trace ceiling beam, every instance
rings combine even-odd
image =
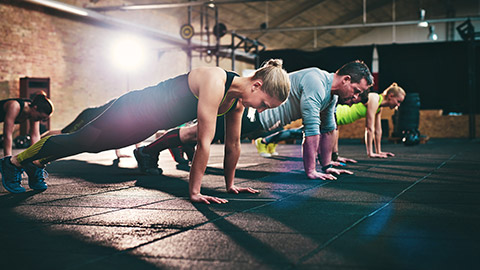
[[[363,17],[363,10],[359,12],[357,11],[351,12],[334,20],[329,24],[336,25],[341,25],[360,17]],[[376,2],[371,1],[367,4],[365,13],[372,12],[379,9],[384,8],[387,4],[391,4],[393,2],[390,0],[382,0],[380,1],[374,1]],[[308,37],[298,41],[294,46],[296,48],[304,47],[305,45],[310,44],[314,42],[315,38]],[[328,30],[327,28],[320,33],[317,32],[316,36],[316,40],[323,35],[327,34]],[[315,30],[320,30],[319,28]]]
[[[105,23],[105,24],[129,30],[134,32],[140,34],[163,41],[183,49],[187,49],[189,45],[185,40],[176,35],[169,33],[147,26],[133,23],[129,21],[120,19],[113,17],[104,15],[98,12],[53,0],[24,0],[25,2],[29,2],[33,4],[53,9],[70,14],[75,14],[79,19],[88,18],[98,22]],[[239,51],[236,52],[236,56],[240,56],[253,62],[255,58],[255,55],[247,52]],[[190,45],[197,46],[203,46],[202,42],[192,41]],[[221,49],[220,53],[232,54],[230,49]]]
[[[195,6],[210,5],[234,4],[241,3],[254,2],[277,1],[285,1],[283,0],[203,0],[201,1],[196,1],[176,3],[161,3],[139,4],[127,5],[105,6],[87,6],[86,8],[97,11],[111,11],[120,10],[124,11],[135,10],[144,10],[159,9],[178,8]]]
[[[270,28],[275,28],[295,18],[304,12],[320,4],[326,0],[307,0],[300,4],[299,4],[292,9],[287,11],[282,14],[281,14],[274,19],[270,21],[269,22],[268,20],[266,32]],[[249,37],[253,39],[258,39],[264,35],[267,34],[263,32]]]

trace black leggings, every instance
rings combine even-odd
[[[88,108],[84,110],[69,124],[61,130],[62,134],[75,132],[97,117],[102,113],[109,107],[110,107],[115,100],[115,99],[99,107],[96,107]]]
[[[155,86],[130,92],[120,97],[109,107],[95,119],[76,132],[52,136],[35,144],[20,154],[17,159],[22,163],[40,159],[43,163],[84,152],[97,153],[105,150],[122,148],[137,143],[146,139],[158,130],[172,128],[189,121],[193,120],[196,116],[198,100],[193,95],[188,86],[188,75],[182,75],[163,82]]]
[[[302,128],[288,129],[279,131],[272,134],[266,137],[265,136],[265,141],[267,144],[274,143],[278,143],[278,142],[290,139],[303,139],[303,126]]]

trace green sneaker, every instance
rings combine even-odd
[[[259,138],[255,140],[255,144],[258,152],[260,156],[265,157],[269,157],[273,156],[267,151],[267,145],[261,142],[262,138]]]
[[[276,148],[278,144],[274,143],[269,143],[271,144],[268,144],[266,148],[268,153],[272,155],[272,156],[276,156],[280,154],[277,151],[276,153]]]

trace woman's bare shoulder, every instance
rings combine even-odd
[[[212,77],[221,76],[225,76],[225,71],[222,69],[218,67],[197,67],[199,68],[192,69],[192,71],[190,73],[191,75],[196,76],[200,76],[205,78],[207,78],[203,76]]]
[[[190,86],[194,92],[198,91],[197,89],[203,86],[211,87],[217,84],[219,87],[225,83],[226,77],[225,71],[223,69],[216,67],[200,67],[192,70],[189,75],[189,82]]]
[[[4,105],[4,109],[9,109],[7,110],[16,109],[20,109],[20,105],[18,101],[16,100],[9,100],[7,101],[6,101]]]

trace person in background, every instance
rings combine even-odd
[[[382,152],[381,147],[382,130],[381,123],[381,116],[382,108],[387,107],[391,109],[397,109],[405,99],[406,93],[397,83],[393,83],[380,94],[373,92],[369,92],[367,101],[360,102],[351,106],[343,105],[338,105],[336,111],[337,125],[343,125],[348,124],[365,117],[366,119],[365,136],[366,152],[368,157],[373,158],[385,158],[393,156],[395,155],[390,152]],[[337,139],[333,151],[334,155],[338,156],[338,134],[336,134]]]
[[[3,152],[5,157],[9,157],[12,156],[12,150],[13,136],[15,125],[17,124],[29,122],[29,132],[32,145],[40,140],[40,122],[48,119],[54,113],[54,107],[52,102],[43,91],[38,93],[34,96],[33,100],[20,98],[5,99],[0,101],[0,121],[3,122]],[[26,170],[28,177],[28,183],[30,187],[35,190],[45,190],[47,187],[44,181],[46,172],[43,170],[37,170],[27,166]],[[4,187],[9,186],[1,179]],[[22,187],[19,191],[25,191]]]
[[[367,154],[370,158],[386,158],[395,155],[390,152],[383,152],[381,149],[381,139],[382,135],[381,120],[381,111],[383,107],[388,107],[392,109],[398,108],[405,98],[406,92],[396,83],[392,83],[382,94],[366,91],[360,95],[357,99],[353,101],[354,105],[338,104],[335,111],[336,121],[338,126],[352,123],[362,118],[366,118],[365,139]],[[257,139],[256,142],[260,140],[263,145],[267,145],[267,148],[259,149],[259,155],[266,157],[272,156],[264,153],[268,149],[268,145],[275,145],[280,141],[292,139],[303,139],[303,126],[298,128],[282,130],[274,133],[264,138]],[[334,130],[335,142],[332,154],[332,159],[337,164],[350,162],[355,163],[358,161],[339,156],[338,151],[338,129]],[[319,150],[318,159],[320,159],[321,152]],[[372,150],[375,146],[375,152]]]

